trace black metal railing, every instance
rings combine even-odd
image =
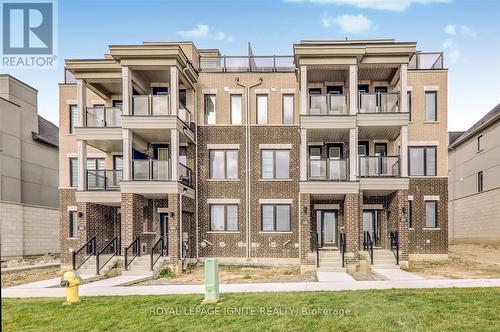
[[[150,258],[150,268],[152,272],[154,270],[154,266],[159,259],[163,256],[167,256],[168,254],[167,238],[165,237],[160,237],[156,243],[155,243],[151,249]]]
[[[126,271],[134,259],[138,256],[140,257],[140,236],[137,236],[134,240],[129,246],[125,248],[124,255],[124,268]],[[131,256],[129,256],[129,250],[131,250]],[[131,257],[130,259],[129,261],[129,257]]]
[[[179,182],[191,188],[193,188],[192,177],[192,170],[188,167],[180,163],[179,164],[178,170]]]
[[[73,251],[72,258],[72,262],[73,270],[78,270],[91,256],[95,256],[96,252],[96,236],[93,236],[80,248],[76,251]]]
[[[120,183],[122,180],[122,170],[86,170],[86,187],[88,191],[97,190],[120,190]]]
[[[340,248],[339,248],[341,253],[342,259],[342,267],[345,267],[345,261],[346,243],[346,234],[343,232],[341,232],[340,235]]]
[[[365,251],[368,251],[370,258],[370,264],[373,265],[373,242],[369,231],[365,231],[364,234],[364,236],[363,247]]]
[[[396,264],[399,265],[399,242],[398,231],[391,231],[390,235],[391,243],[391,250],[394,254],[396,259]]]
[[[118,256],[119,254],[119,237],[117,236],[110,241],[101,249],[97,252],[96,257],[96,274],[99,275],[102,269],[114,256]],[[104,257],[104,259],[100,259],[105,255],[109,255],[109,257]]]
[[[316,256],[316,265],[319,269],[320,264],[319,245],[319,237],[317,232],[311,232],[310,234],[311,252],[315,252]]]

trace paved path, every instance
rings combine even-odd
[[[351,276],[345,272],[333,272],[323,271],[319,271],[318,270],[317,275],[318,282],[344,282],[355,281],[355,279]]]
[[[375,272],[384,278],[384,279],[394,281],[415,280],[424,280],[426,279],[422,277],[405,271],[398,268],[394,268],[390,269],[386,268],[373,268],[374,273]]]
[[[145,280],[152,279],[153,275],[151,272],[147,274],[131,275],[122,275],[115,277],[104,279],[98,281],[87,283],[81,286],[81,289],[92,288],[101,288],[112,287],[122,285],[127,285],[141,281]]]
[[[61,278],[57,277],[58,278],[53,278],[41,281],[33,282],[25,284],[23,284],[11,287],[11,288],[16,289],[29,289],[48,288],[58,286],[59,286]],[[90,279],[94,277],[93,275],[80,275],[83,281]]]
[[[394,288],[399,289],[445,288],[496,287],[500,287],[500,279],[425,279],[421,280],[381,281],[360,281],[326,282],[282,283],[258,283],[236,284],[224,284],[220,285],[220,292],[225,293],[264,292],[320,291],[368,290],[371,289],[390,289]],[[80,296],[110,296],[143,295],[186,294],[203,294],[204,290],[204,285],[164,285],[160,286],[96,287],[80,287]],[[2,298],[13,297],[65,297],[65,292],[63,288],[12,288],[2,289]]]

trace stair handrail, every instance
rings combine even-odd
[[[319,261],[320,257],[319,252],[319,237],[317,232],[311,232],[310,235],[310,241],[312,245],[311,246],[311,251],[316,253],[316,265],[319,269],[320,262]]]
[[[373,242],[369,231],[365,231],[364,234],[364,250],[367,250],[369,254],[370,258],[371,265],[373,265]]]
[[[152,246],[150,256],[150,268],[152,272],[154,270],[154,266],[159,259],[160,257],[165,256],[168,254],[166,252],[167,248],[167,240],[164,236],[160,237],[156,243]],[[155,258],[154,256],[155,254],[155,250],[157,249],[160,244],[161,246],[161,251],[159,255]]]
[[[112,240],[107,243],[104,247],[97,252],[96,257],[96,274],[99,275],[101,270],[113,257],[118,255],[119,246],[118,245],[118,236],[115,236]],[[105,263],[101,266],[100,265],[100,255],[107,249],[112,245],[114,245],[114,251],[113,253]]]
[[[73,251],[72,256],[72,266],[75,271],[79,269],[90,257],[95,255],[96,253],[96,237],[95,235],[92,237],[76,251]],[[83,260],[83,262],[77,266],[76,257],[80,252],[85,249],[87,249],[87,252],[91,251],[90,252],[89,256]],[[89,249],[90,246],[90,251]]]
[[[140,256],[140,236],[136,236],[136,237],[130,245],[125,248],[124,255],[124,269],[128,271],[128,268],[134,259],[138,256]],[[132,253],[133,257],[129,262],[128,259],[128,252],[132,247]]]
[[[344,269],[345,265],[345,261],[346,243],[346,234],[342,232],[341,234],[340,232],[340,250],[342,258],[342,266]]]
[[[395,256],[396,260],[396,265],[399,265],[399,240],[398,231],[391,231],[390,235],[391,237],[391,250]]]

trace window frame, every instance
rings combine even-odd
[[[483,151],[482,146],[482,140],[483,136],[482,134],[478,136],[477,139],[477,152],[479,152]]]
[[[235,93],[237,94],[230,94],[230,123],[234,125],[234,124],[239,125],[243,124],[243,98],[242,94],[241,94]],[[240,121],[241,119],[240,123],[234,123],[233,114],[233,97],[239,97],[240,99]]]
[[[438,201],[436,200],[426,200],[425,203],[425,228],[431,228],[429,229],[438,228]],[[434,204],[435,207],[434,212],[434,226],[429,226],[427,223],[427,215],[428,217],[427,204],[429,203]]]
[[[294,124],[295,108],[295,95],[293,94],[282,94],[282,124]],[[285,98],[288,98],[286,97],[291,97],[292,101],[291,120],[291,122],[285,122]]]
[[[477,186],[476,187],[478,193],[480,193],[484,191],[484,176],[483,171],[479,171],[477,174],[476,179]]]
[[[69,160],[69,168],[70,172],[69,181],[70,179],[69,183],[71,188],[75,188],[78,187],[78,158],[74,157],[70,157]],[[76,182],[74,186],[73,182],[73,168],[72,164],[73,160],[76,164]]]
[[[216,118],[217,111],[216,110],[217,105],[216,104],[216,94],[204,94],[204,124],[208,125],[212,125],[217,123]],[[213,101],[214,109],[214,123],[208,123],[209,115],[207,107],[208,104],[207,101],[212,96],[214,97]]]
[[[260,208],[261,216],[261,232],[292,232],[291,220],[292,216],[291,213],[292,209],[291,208],[291,204],[279,203],[273,204],[275,203],[263,203]],[[277,206],[284,206],[288,207],[288,217],[289,215],[288,224],[288,229],[286,230],[277,230]],[[273,229],[271,230],[264,230],[263,226],[264,224],[263,211],[265,206],[272,206],[273,208]]]
[[[261,155],[260,160],[261,166],[260,179],[263,180],[289,180],[290,178],[290,168],[291,164],[290,155],[291,150],[289,149],[261,149]],[[276,152],[278,152],[279,151],[284,151],[288,152],[288,177],[284,178],[281,177],[279,178],[276,177],[277,164],[276,161]],[[273,172],[272,177],[268,177],[264,178],[263,176],[264,172],[263,167],[264,165],[263,160],[263,156],[264,152],[266,152],[268,151],[272,152],[273,170]]]
[[[408,200],[407,209],[407,222],[408,228],[413,228],[413,200]]]
[[[269,95],[267,94],[256,94],[256,124],[262,125],[266,125],[269,124],[269,116],[268,118],[269,112]],[[259,97],[265,97],[266,99],[266,122],[264,123],[260,123],[259,120],[259,109],[258,105]]]
[[[437,102],[438,96],[438,91],[434,90],[427,90],[429,91],[425,91],[424,99],[425,105],[424,103],[425,111],[425,122],[437,122],[438,120],[438,100]],[[427,120],[427,94],[432,94],[435,96],[434,105],[435,109],[433,110],[435,111],[434,115],[434,119],[429,120],[428,118]]]
[[[409,121],[412,121],[412,91],[407,91],[407,109],[409,116]]]
[[[232,203],[210,203],[209,205],[208,203],[209,221],[209,231],[212,232],[239,232],[239,208],[238,204]],[[214,230],[212,226],[212,206],[220,206],[224,207],[224,229],[222,230]],[[228,230],[228,206],[235,206],[236,208],[236,217],[237,215],[236,224],[236,229],[232,230]]]
[[[68,233],[69,238],[77,238],[78,236],[78,215],[77,211],[69,211],[69,235]]]
[[[437,146],[409,146],[408,149],[408,175],[411,176],[437,176]],[[412,175],[411,170],[411,149],[423,149],[424,153],[423,152],[424,173],[423,175]],[[428,174],[427,163],[427,149],[434,149],[434,167],[435,173],[434,175],[430,175]]]
[[[73,106],[76,113],[76,120],[78,120],[78,105],[72,104],[70,105],[69,106],[69,134],[74,134],[75,128],[75,117],[74,119],[75,114],[73,114]]]
[[[209,158],[209,170],[208,179],[213,180],[238,180],[239,178],[239,150],[237,149],[209,149],[209,154],[208,152]],[[212,175],[212,151],[222,151],[224,154],[224,177],[222,178],[214,178]],[[237,173],[235,178],[231,177],[232,178],[228,178],[227,170],[228,170],[227,164],[228,160],[227,153],[229,151],[235,151],[237,155],[236,158],[236,167]]]

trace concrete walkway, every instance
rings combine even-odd
[[[147,274],[129,275],[122,275],[115,277],[104,279],[98,281],[87,283],[81,286],[81,289],[92,288],[100,288],[113,287],[122,285],[129,285],[138,282],[154,278],[152,273]]]
[[[318,282],[344,282],[355,281],[355,279],[347,273],[345,272],[327,272],[319,271],[318,270],[317,275]]]
[[[236,284],[224,284],[220,285],[220,292],[225,293],[266,292],[320,291],[370,290],[377,289],[414,289],[437,288],[452,288],[489,287],[500,287],[500,279],[425,279],[421,280],[381,281],[308,282],[298,283],[258,283]],[[88,287],[82,286],[80,289],[80,296],[111,296],[144,295],[187,294],[203,294],[204,290],[204,285],[161,285],[163,286],[95,287]],[[2,298],[9,298],[18,297],[22,298],[33,297],[65,297],[65,290],[62,288],[12,288],[2,289]]]
[[[385,268],[373,268],[373,271],[383,277],[384,279],[394,281],[415,280],[425,280],[425,278],[405,271],[398,268],[391,268],[393,269]]]
[[[57,277],[58,278],[53,278],[41,281],[33,282],[10,287],[10,289],[30,289],[47,288],[59,286],[61,278]],[[80,275],[83,281],[89,280],[95,277],[94,275]]]

